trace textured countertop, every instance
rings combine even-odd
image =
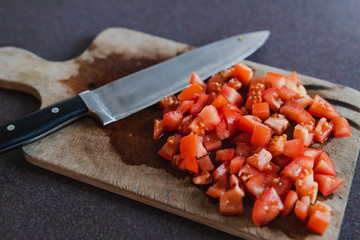
[[[335,1],[206,1],[118,1],[114,0],[94,1],[40,0],[36,1],[18,0],[0,0],[0,46],[14,46],[26,49],[48,60],[61,61],[74,58],[87,48],[95,36],[107,27],[125,27],[197,46],[239,33],[265,29],[271,30],[271,37],[261,49],[249,58],[249,60],[313,76],[360,90],[360,2],[355,0]],[[70,239],[100,238],[111,239],[235,239],[235,237],[180,217],[36,167],[26,162],[19,149],[0,156],[0,239]],[[37,99],[29,95],[0,89],[0,125],[38,109],[40,105]],[[348,203],[341,229],[340,239],[357,239],[360,234],[360,164],[358,160]]]

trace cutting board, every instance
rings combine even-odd
[[[360,93],[353,89],[310,77],[301,75],[302,82],[308,86],[310,95],[318,94],[330,100],[341,114],[349,119],[352,126],[353,136],[348,138],[332,138],[323,145],[315,145],[315,147],[323,147],[333,159],[339,176],[346,179],[345,183],[333,194],[327,197],[319,197],[332,207],[332,222],[322,237],[306,230],[305,225],[292,214],[284,220],[279,218],[267,225],[260,228],[253,224],[251,218],[251,201],[246,201],[244,215],[237,217],[226,217],[219,215],[217,203],[206,196],[204,190],[192,184],[190,177],[172,167],[169,162],[159,157],[156,153],[161,147],[165,140],[152,141],[153,118],[162,116],[158,105],[152,106],[115,123],[104,127],[93,119],[85,118],[23,148],[24,157],[33,164],[78,180],[116,193],[229,233],[240,237],[252,239],[336,239],[339,233],[349,193],[359,148],[360,109],[352,103],[360,101]],[[121,77],[175,56],[192,49],[191,46],[123,28],[111,28],[100,33],[86,51],[78,58],[63,62],[53,62],[42,59],[28,51],[11,47],[0,48],[0,87],[27,92],[39,98],[43,107],[75,95],[82,91],[96,88]],[[263,76],[269,71],[285,74],[290,72],[248,61],[244,61],[254,69],[256,76]]]

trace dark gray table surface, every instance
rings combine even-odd
[[[248,59],[250,60],[316,77],[360,90],[360,2],[356,0],[336,1],[210,1],[206,0],[198,1],[124,1],[108,0],[104,1],[26,0],[0,0],[0,46],[14,46],[26,49],[46,59],[53,60],[66,60],[76,57],[89,46],[93,38],[103,29],[114,26],[125,27],[198,46],[239,33],[264,29],[270,29],[272,34],[266,45]],[[7,239],[154,239],[236,239],[234,237],[191,221],[114,194],[36,167],[26,162],[19,149],[0,156],[0,239]],[[29,95],[0,89],[0,125],[38,109],[39,102]],[[340,239],[359,239],[360,233],[360,165],[358,161],[347,207],[341,229]]]

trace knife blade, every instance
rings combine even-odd
[[[171,59],[122,78],[94,90],[82,92],[78,95],[35,112],[15,121],[0,127],[0,153],[2,153],[37,140],[82,117],[88,115],[95,115],[105,125],[109,124],[124,118],[157,102],[163,97],[169,95],[174,94],[185,88],[188,83],[191,72],[196,72],[203,78],[218,72],[223,69],[227,68],[246,58],[262,46],[270,35],[270,31],[260,31],[250,33],[242,34],[240,39],[238,35],[214,42],[204,46],[180,55]]]

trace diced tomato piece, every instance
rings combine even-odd
[[[346,118],[342,117],[334,117],[336,118],[332,118],[330,122],[334,127],[333,133],[335,137],[344,137],[351,136],[352,134],[350,126]]]
[[[254,223],[258,226],[264,225],[272,220],[282,211],[284,207],[282,202],[279,196],[274,188],[271,188],[265,192],[260,198],[255,201],[252,213],[252,218]]]
[[[182,160],[181,155],[180,153],[175,155],[174,155],[171,160],[171,164],[174,166],[178,167],[180,163],[181,161],[182,163],[183,158]]]
[[[331,208],[325,204],[318,201],[317,201],[310,215],[309,220],[307,224],[307,228],[314,232],[318,233],[319,234],[323,234],[331,220]]]
[[[175,134],[175,135],[168,137],[167,141],[163,146],[158,152],[159,155],[165,159],[170,160],[172,160],[172,158],[175,154],[179,152],[179,145],[181,137],[181,135],[179,134]]]
[[[295,214],[300,220],[305,221],[308,215],[309,215],[310,201],[310,197],[308,196],[303,196],[301,199],[296,202],[295,207],[295,211],[294,209]]]
[[[281,199],[284,199],[290,190],[292,185],[291,179],[287,177],[282,176],[278,176],[274,179],[273,180],[273,185],[276,191]]]
[[[247,109],[246,109],[243,105],[240,109],[243,115],[249,115],[249,113]]]
[[[252,105],[256,103],[261,103],[262,101],[262,93],[265,89],[265,84],[261,83],[251,83],[249,86],[246,103],[245,102],[245,107],[249,112],[252,111]]]
[[[315,119],[311,116],[311,114],[298,105],[290,103],[286,103],[285,105],[281,107],[280,112],[281,114],[285,115],[285,117],[297,123],[315,123]]]
[[[219,93],[219,95],[225,96],[223,97],[230,103],[234,105],[238,106],[242,105],[243,101],[243,99],[241,95],[233,88],[225,84]]]
[[[229,187],[229,162],[225,162],[222,164],[213,172],[212,177],[215,183],[214,184],[214,185],[209,188],[206,193],[210,196],[216,198],[220,197],[221,194],[226,191]]]
[[[298,139],[288,140],[284,145],[284,155],[291,157],[295,157],[302,156],[304,152],[304,140],[305,139],[302,138]]]
[[[284,146],[287,140],[287,135],[284,134],[280,136],[273,136],[270,141],[267,147],[267,149],[273,156],[277,156],[283,154],[284,150]]]
[[[170,95],[163,98],[159,101],[159,105],[162,110],[163,110],[163,114],[168,112],[170,111],[174,111],[177,107],[179,104],[179,102],[176,96],[172,95]]]
[[[233,78],[229,80],[227,84],[228,84],[228,86],[235,89],[235,90],[239,90],[242,86],[242,82],[240,82],[237,78]]]
[[[293,159],[287,156],[283,155],[278,155],[280,156],[276,156],[272,159],[272,163],[273,162],[282,169],[286,167],[289,163],[293,161]]]
[[[304,196],[308,196],[310,197],[310,201],[312,204],[315,203],[318,191],[318,183],[314,181],[314,179],[313,174],[308,174],[306,175],[301,175],[295,182],[296,191],[298,194],[300,198]]]
[[[217,98],[217,94],[215,92],[211,92],[208,94],[209,96],[206,104],[209,105],[211,105],[216,98]]]
[[[191,130],[189,127],[189,126],[192,122],[193,120],[193,116],[191,115],[186,115],[188,116],[184,117],[178,126],[176,130],[176,131],[184,136],[190,134]]]
[[[276,174],[280,171],[280,167],[275,164],[276,163],[270,162],[265,166],[265,167],[263,171],[266,172],[271,172]]]
[[[233,159],[235,151],[233,148],[229,148],[231,149],[225,149],[217,150],[216,153],[216,161],[223,163],[221,162],[231,161],[229,160]]]
[[[271,187],[272,187],[273,180],[276,176],[273,174],[269,174],[260,172],[260,173],[254,176],[244,184],[244,186],[246,190],[254,200],[258,199]]]
[[[292,71],[286,79],[287,80],[295,84],[296,86],[300,84],[300,79],[297,73],[298,72],[293,71],[293,73]]]
[[[255,154],[251,156],[246,159],[246,162],[257,168],[259,171],[263,171],[272,158],[272,154],[266,150],[264,149],[263,148],[260,152]]]
[[[261,146],[265,146],[270,142],[272,135],[272,133],[270,129],[264,125],[259,123],[255,125],[251,140],[251,143],[254,145]]]
[[[251,77],[252,79],[253,74],[253,70],[245,64],[239,63],[235,65],[235,69],[234,73],[237,78],[246,86],[249,84]]]
[[[264,102],[260,103],[256,103],[252,105],[252,114],[257,117],[258,117],[263,121],[267,119],[270,115],[270,111],[269,104],[267,102]]]
[[[214,170],[214,166],[209,156],[207,155],[205,156],[204,156],[198,159],[198,164],[200,168],[203,172],[212,172]]]
[[[255,126],[257,123],[261,123],[261,119],[258,118],[258,117],[250,115],[247,115],[240,118],[239,123],[239,127],[238,125],[239,130],[244,131],[251,133],[254,131]]]
[[[271,72],[268,72],[266,78],[266,82],[272,86],[270,87],[274,87],[278,89],[282,89],[280,88],[285,85],[285,75],[275,73]]]
[[[279,91],[278,89],[273,87],[274,88],[270,88],[263,92],[261,96],[263,101],[268,102],[269,105],[271,110],[274,112],[278,112],[283,102],[279,96]]]
[[[326,118],[321,118],[318,122],[315,128],[314,133],[314,139],[322,143],[327,139],[333,130],[333,125],[329,122],[327,122]]]
[[[219,111],[222,107],[228,104],[228,102],[224,97],[223,95],[218,95],[217,98],[210,104],[212,105]]]
[[[288,129],[290,125],[288,120],[286,119],[284,115],[276,113],[273,113],[269,118],[265,120],[264,124],[265,124],[271,128],[275,133],[275,134],[280,135],[287,129]]]
[[[197,136],[197,143],[196,158],[198,158],[198,159],[203,157],[207,155],[208,155],[208,153],[204,146],[203,145],[203,139],[205,139],[201,136]]]
[[[222,147],[222,143],[220,139],[213,133],[210,134],[205,136],[204,137],[204,147],[205,147],[207,151],[213,151],[221,148]]]
[[[315,166],[316,164],[318,160],[318,159],[323,151],[324,150],[312,148],[305,148],[304,151],[304,155],[307,156],[312,157],[314,160]]]
[[[198,115],[199,119],[201,120],[204,125],[205,128],[208,129],[213,129],[216,125],[220,123],[220,121],[221,121],[218,113],[215,107],[211,105],[208,105],[204,107]]]
[[[246,158],[242,156],[235,156],[230,162],[230,174],[238,174],[243,165],[244,165],[245,161]]]
[[[195,134],[191,134],[181,138],[180,143],[180,153],[183,160],[180,164],[179,168],[188,170],[196,174],[198,173],[199,168],[198,164],[196,160],[196,157],[198,145],[198,141],[197,137],[199,137]]]
[[[181,102],[179,106],[176,109],[176,111],[180,111],[182,114],[186,114],[192,107],[194,105],[194,101],[192,100],[186,100],[182,102]]]
[[[298,93],[290,89],[285,86],[284,86],[280,88],[279,93],[280,98],[285,101],[295,98],[296,98],[300,95]]]
[[[204,107],[207,102],[209,95],[205,94],[206,93],[201,93],[199,97],[199,98],[196,103],[192,105],[189,112],[191,115],[195,115],[200,112],[200,110]]]
[[[206,133],[205,125],[204,124],[199,118],[194,118],[196,119],[193,119],[191,123],[188,126],[188,127],[191,131],[191,132],[196,134],[200,136],[204,136]]]
[[[319,189],[321,193],[325,196],[326,196],[332,193],[338,188],[342,185],[341,184],[345,181],[345,179],[323,174],[315,174],[314,176],[315,180],[319,185]]]
[[[205,172],[193,178],[192,181],[195,183],[193,184],[200,185],[206,185],[211,183],[211,174],[209,172]]]
[[[206,89],[206,85],[202,78],[195,72],[192,72],[190,79],[190,84],[198,83],[199,85],[203,87],[203,90],[205,93]]]
[[[305,126],[302,122],[301,124],[297,124],[294,129],[293,135],[294,139],[303,139],[304,145],[306,147],[310,145],[313,141],[314,133],[307,128]]]
[[[192,84],[187,87],[177,96],[179,100],[183,101],[188,100],[196,100],[200,95],[203,91],[203,89],[199,83],[196,83]]]
[[[261,173],[261,172],[256,169],[256,168],[251,166],[250,164],[246,163],[241,169],[239,173],[239,176],[244,183],[253,177]]]
[[[292,99],[286,102],[287,103],[299,105],[300,107],[305,108],[307,107],[312,103],[313,99],[308,95],[304,95],[304,96],[294,99]]]
[[[311,172],[314,165],[314,160],[312,157],[306,156],[301,156],[293,159],[293,161],[288,164],[280,173],[281,176],[285,176],[290,178],[293,182],[294,181],[302,174],[310,173]]]
[[[241,142],[251,143],[251,140],[252,134],[248,132],[241,132],[233,138],[231,139],[231,143],[235,144],[239,144],[237,143]]]
[[[241,111],[235,106],[231,104],[228,104],[224,106],[221,111],[225,116],[228,127],[228,129],[230,133],[230,138],[234,136],[237,133],[240,119],[242,118]]]
[[[281,216],[284,217],[288,215],[294,208],[296,202],[299,198],[296,192],[292,190],[290,190],[286,196],[285,200],[284,201],[284,208],[281,213]]]
[[[220,195],[219,206],[219,208],[220,214],[225,215],[242,215],[243,213],[243,207],[242,198],[244,197],[244,193],[240,187],[236,186],[236,187],[232,189],[227,191]]]
[[[250,84],[260,83],[265,84],[266,82],[266,78],[264,77],[254,77],[250,79]]]
[[[245,142],[239,142],[237,143],[236,152],[235,150],[236,154],[237,155],[245,157],[249,157],[251,155],[252,149],[250,144]]]
[[[163,120],[163,126],[166,131],[172,131],[176,129],[181,122],[181,121],[183,117],[182,113],[179,111],[172,111],[165,114],[164,113]]]
[[[313,101],[310,106],[308,110],[312,115],[320,118],[324,118],[331,119],[336,117],[340,117],[340,116],[333,106],[334,105],[332,105],[324,99],[318,95],[315,95]]]
[[[329,156],[325,151],[323,151],[318,158],[319,159],[315,162],[314,169],[314,174],[323,174],[335,176],[336,174],[335,166],[332,160]]]
[[[165,131],[163,125],[162,119],[154,119],[154,123],[153,138],[155,140],[159,138],[163,135]]]
[[[225,79],[227,78],[231,78],[234,77],[234,73],[235,69],[234,67],[230,67],[230,68],[222,70],[220,73],[220,76]]]
[[[217,73],[218,74],[214,74],[207,82],[207,92],[209,93],[213,92],[217,93],[220,92],[220,91],[222,87],[225,83],[224,79]]]
[[[211,186],[207,189],[206,194],[210,196],[211,197],[215,198],[219,198],[226,190],[223,186],[219,186],[221,185],[216,183],[215,184]]]
[[[226,123],[225,119],[221,119],[220,123],[219,124],[215,126],[215,132],[219,139],[222,140],[228,138],[229,138],[230,134],[229,130],[228,129],[227,123]]]

